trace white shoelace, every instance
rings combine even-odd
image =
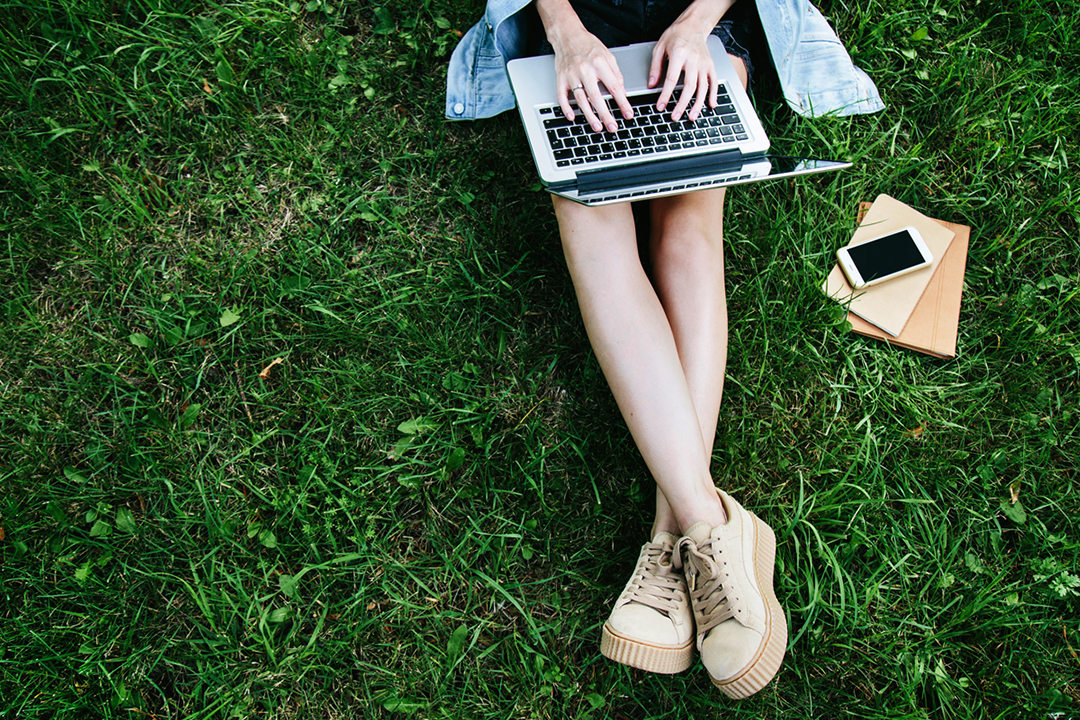
[[[706,632],[738,614],[739,599],[735,594],[727,563],[721,556],[722,550],[713,551],[713,539],[706,540],[701,546],[696,545],[690,537],[682,537],[678,543],[677,550],[673,555],[673,564],[676,570],[684,566],[682,551],[687,550],[685,571],[688,588],[692,599],[699,649]]]
[[[640,554],[634,576],[620,597],[618,604],[622,605],[634,602],[650,607],[670,616],[672,612],[677,611],[686,600],[681,577],[674,564],[676,556],[672,545],[661,543],[647,543]]]

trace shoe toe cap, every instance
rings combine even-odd
[[[679,628],[668,616],[648,606],[633,603],[619,608],[608,620],[608,625],[611,630],[624,637],[632,638],[637,641],[659,646],[677,647],[686,643],[690,636],[689,630]]]
[[[712,678],[720,682],[734,677],[753,662],[762,645],[762,633],[746,627],[731,619],[712,629],[703,641],[700,653],[702,661]]]

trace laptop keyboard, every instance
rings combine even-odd
[[[696,122],[684,118],[676,123],[671,121],[671,113],[680,91],[676,90],[664,112],[657,111],[655,106],[661,90],[628,97],[635,116],[627,121],[611,102],[612,111],[619,128],[615,133],[592,131],[583,113],[573,104],[575,121],[567,121],[558,105],[538,108],[556,167],[596,165],[605,161],[644,156],[654,159],[682,152],[687,149],[721,146],[750,139],[725,87],[722,83],[718,88],[718,102],[714,109],[704,105]]]

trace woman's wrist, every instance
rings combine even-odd
[[[735,4],[735,0],[694,0],[671,26],[681,25],[696,33],[708,36],[725,13]]]
[[[586,30],[568,0],[535,0],[535,4],[548,40],[553,47],[557,49],[562,46],[567,38]]]

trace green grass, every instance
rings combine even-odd
[[[599,627],[623,584],[648,526],[652,486],[587,344],[562,260],[549,200],[538,189],[516,116],[452,125],[441,120],[447,53],[482,10],[478,1],[363,4],[68,2],[0,5],[0,717],[613,717],[1032,718],[1080,716],[1080,428],[1079,43],[1077,1],[822,4],[855,57],[879,85],[889,109],[875,116],[809,121],[795,117],[765,91],[757,98],[776,148],[855,160],[844,173],[741,188],[729,193],[726,230],[732,349],[713,467],[717,480],[778,530],[777,588],[792,630],[788,657],[776,680],[751,701],[726,701],[699,667],[676,677],[647,676],[599,656]],[[884,191],[934,216],[973,227],[957,359],[934,360],[853,336],[817,288],[853,226],[857,204]]]

